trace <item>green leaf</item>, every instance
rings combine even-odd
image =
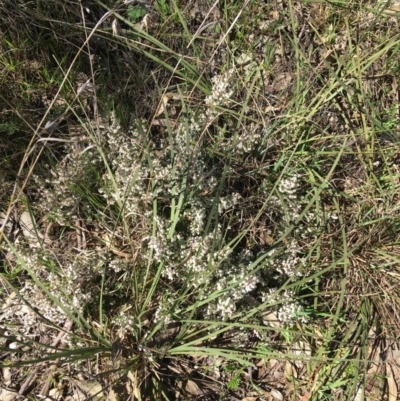
[[[127,14],[130,20],[134,22],[138,22],[146,13],[146,12],[143,8],[139,7],[134,7],[131,5],[129,5],[127,10]]]

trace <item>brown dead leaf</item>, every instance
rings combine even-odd
[[[37,239],[38,234],[41,239],[42,235],[35,229],[36,225],[33,216],[28,212],[26,211],[21,214],[20,219],[20,223],[23,233],[24,236],[29,242],[30,247],[35,247],[39,245],[39,243]]]
[[[121,36],[123,35],[121,27],[119,22],[118,19],[114,18],[114,20],[112,22],[112,32],[113,36]]]
[[[390,16],[400,16],[400,3],[395,3],[389,6],[389,7],[385,9],[383,13]]]
[[[311,349],[308,343],[307,343],[303,341],[299,340],[291,346],[291,350],[293,354],[298,355],[301,357],[297,360],[293,361],[295,365],[298,369],[301,369],[304,365],[304,356],[310,357],[311,355]]]
[[[377,373],[380,366],[378,364],[374,363],[372,363],[370,367],[367,372],[367,373],[369,376],[373,376]]]
[[[258,397],[245,397],[241,400],[244,401],[256,401]]]
[[[279,20],[280,16],[278,11],[274,10],[276,11],[272,11],[270,14],[271,18],[274,20]]]
[[[285,365],[284,372],[284,378],[286,379],[290,379],[297,378],[297,372],[293,365],[288,361],[287,361]]]
[[[160,104],[156,112],[155,117],[156,117],[163,113],[165,110],[167,106],[170,99],[180,100],[180,95],[175,93],[165,93],[162,97],[160,103]]]
[[[200,395],[201,393],[201,392],[198,386],[194,381],[190,380],[189,379],[186,383],[185,388],[186,392],[193,395]]]
[[[87,397],[87,395],[82,391],[78,388],[76,386],[73,390],[72,395],[72,400],[75,401],[85,401],[85,400]]]
[[[397,386],[391,366],[388,364],[386,364],[386,371],[388,387],[388,401],[396,401],[397,399]]]
[[[262,310],[263,319],[263,323],[267,326],[271,325],[273,327],[280,327],[280,323],[276,314],[268,310],[264,310],[263,312]],[[262,305],[260,302],[253,297],[249,295],[244,295],[243,300],[252,306],[258,307]]]
[[[11,377],[11,371],[9,367],[3,367],[2,372],[3,370],[3,377],[4,383],[6,386],[10,386],[11,382],[12,375]]]
[[[275,359],[270,359],[268,363],[268,365],[270,368],[271,369],[272,369],[278,365],[279,363],[279,361]]]
[[[270,325],[273,327],[280,327],[280,322],[279,324],[278,318],[276,314],[272,312],[264,312],[263,315],[263,323],[266,325]]]
[[[62,399],[63,395],[61,389],[60,389],[56,387],[56,388],[51,389],[49,392],[48,397],[46,397],[46,400],[51,401],[49,400],[56,401]]]
[[[310,398],[312,394],[310,391],[307,391],[304,395],[299,398],[298,401],[308,401]]]
[[[0,389],[0,400],[3,401],[11,401],[15,399],[18,395],[18,393],[12,391],[7,389]]]
[[[388,349],[385,354],[383,358],[384,361],[387,362],[394,362],[400,365],[400,350],[396,350]]]
[[[140,400],[141,398],[141,394],[140,390],[138,377],[136,372],[134,373],[130,370],[127,375],[128,380],[126,384],[126,387],[128,394],[133,394],[136,399]]]
[[[175,128],[177,121],[176,120],[168,119],[154,119],[151,124],[151,125],[155,126],[159,126]]]
[[[75,380],[74,383],[77,387],[83,394],[85,399],[87,398],[85,394],[89,395],[92,400],[96,401],[102,399],[104,396],[103,389],[100,383],[94,380]]]
[[[275,399],[279,401],[282,401],[283,400],[283,396],[281,392],[275,389],[272,389],[271,392],[271,396]]]
[[[118,399],[117,395],[114,390],[115,389],[111,388],[108,393],[107,400],[108,401],[118,401]]]
[[[265,111],[266,113],[271,112],[278,111],[282,109],[284,107],[282,106],[277,107],[271,106],[267,106],[265,109]]]
[[[256,366],[259,367],[263,367],[267,364],[266,363],[264,359],[261,359],[260,361],[256,363]]]
[[[271,246],[276,242],[274,238],[272,237],[268,231],[264,231],[266,232],[263,232],[263,235],[261,239],[266,245]],[[275,109],[277,109],[270,106],[267,107],[268,110],[268,107],[272,107],[271,108],[270,110],[267,111],[275,111],[271,109]]]
[[[294,75],[292,73],[288,72],[281,72],[283,73],[279,73],[276,77],[276,81],[275,81],[273,86],[275,91],[281,91],[287,88],[290,84],[292,80]]]
[[[248,64],[252,61],[252,57],[249,54],[243,53],[237,58],[237,65],[244,66]]]

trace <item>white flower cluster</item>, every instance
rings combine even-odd
[[[299,241],[300,238],[308,238],[312,234],[315,221],[315,215],[309,212],[304,217],[302,222],[298,224],[294,232],[295,235],[287,239],[284,248],[270,250],[270,257],[267,263],[273,269],[283,275],[283,281],[290,277],[295,276],[300,277],[303,273],[303,269],[305,266],[306,259],[298,255],[304,252]],[[275,214],[279,214],[282,218],[283,226],[279,234],[284,234],[288,224],[292,224],[299,217],[303,207],[299,193],[299,183],[300,175],[294,174],[280,180],[278,185],[278,189],[283,198],[284,206],[276,196],[271,197],[271,204],[275,209]]]
[[[284,251],[279,253],[274,250],[270,251],[270,258],[267,263],[278,272],[283,275],[285,278],[294,276],[298,276],[298,277],[302,275],[302,269],[305,265],[305,258],[300,257],[298,256],[301,251],[301,247],[296,239],[292,239],[285,247]]]
[[[166,241],[166,236],[162,234],[162,230],[157,238],[151,238],[152,245],[154,250],[154,258],[159,261],[164,261],[163,276],[171,280],[177,280],[186,281],[190,279],[189,285],[197,288],[204,284],[209,279],[210,273],[210,268],[216,263],[216,259],[220,258],[222,254],[214,254],[210,251],[217,245],[215,238],[219,236],[214,231],[204,236],[184,236],[178,233],[169,241]],[[153,244],[157,242],[156,248]]]
[[[37,175],[33,176],[40,200],[34,206],[50,219],[61,225],[67,225],[72,224],[73,220],[77,219],[79,209],[80,213],[88,211],[84,209],[90,208],[89,204],[81,201],[81,197],[77,194],[83,185],[91,185],[97,172],[102,167],[102,161],[100,156],[94,149],[90,149],[82,154],[78,149],[76,144],[65,144],[66,156],[55,167],[49,168],[50,176],[44,180]],[[80,144],[84,144],[83,139]]]
[[[294,174],[290,176],[285,178],[282,178],[280,182],[278,187],[281,192],[286,195],[290,198],[292,199],[296,199],[296,193],[298,189],[298,179],[300,178],[299,174]]]
[[[161,323],[165,325],[169,324],[172,320],[172,313],[180,313],[176,309],[175,304],[176,300],[172,293],[167,291],[160,300],[158,305],[153,316],[153,322],[156,323],[163,322]]]
[[[56,266],[55,261],[45,253],[37,249],[22,248],[19,250],[21,267],[27,266],[37,278],[40,282],[45,283],[48,291],[58,302],[72,312],[74,311],[82,312],[87,305],[93,301],[93,291],[96,289],[91,285],[96,274],[101,270],[105,260],[104,256],[100,253],[96,252],[83,252],[78,255],[73,255],[69,260],[65,260],[64,267]],[[20,292],[24,299],[42,315],[54,324],[62,325],[67,316],[63,309],[58,305],[33,281],[28,278]],[[38,317],[32,310],[28,309],[24,318],[24,322],[28,325]]]
[[[239,203],[241,197],[238,193],[234,193],[220,198],[218,206],[218,210],[221,215],[224,211],[225,211],[230,209]]]
[[[226,107],[229,105],[231,97],[235,91],[233,81],[234,71],[235,70],[231,69],[219,75],[215,75],[212,79],[212,87],[211,94],[206,97],[205,102],[207,109],[202,117],[202,121],[210,124],[213,121],[221,114],[221,111],[217,109],[220,107]]]
[[[207,314],[211,315],[216,312],[224,320],[231,319],[236,311],[236,303],[242,299],[244,294],[245,295],[256,289],[257,286],[261,281],[258,275],[252,274],[245,275],[247,274],[243,272],[237,274],[232,278],[228,280],[221,278],[217,284],[217,289],[222,291],[225,288],[233,284],[235,285],[233,289],[228,291],[218,298],[216,307],[214,311],[214,306],[210,304],[208,308]]]
[[[299,183],[298,182],[300,177],[297,173],[290,176],[281,179],[279,183],[278,188],[279,192],[284,196],[284,200],[288,207],[287,206],[288,211],[285,215],[287,222],[293,221],[297,219],[300,213],[302,205],[299,201],[298,196]]]
[[[118,313],[112,320],[112,324],[114,324],[124,329],[124,330],[128,330],[133,332],[136,325],[136,321],[135,317],[131,314],[129,313],[125,313],[127,312],[122,310],[118,312]]]
[[[212,91],[211,95],[207,96],[205,101],[206,105],[216,105],[221,106],[226,105],[229,100],[234,92],[234,88],[232,86],[232,80],[234,71],[235,70],[231,69],[219,75],[214,76],[212,79]]]
[[[18,322],[19,324],[18,330],[21,334],[26,335],[30,332],[31,329],[37,321],[37,317],[30,307],[22,302],[17,296],[1,301],[5,301],[2,310],[1,320],[7,322]],[[31,307],[37,307],[34,303]],[[47,310],[47,308],[41,308],[41,310]]]
[[[299,321],[306,323],[307,319],[306,317],[298,314],[302,311],[301,305],[296,301],[295,294],[292,290],[287,290],[278,293],[274,290],[270,290],[268,294],[263,296],[263,302],[268,302],[272,304],[277,303],[278,298],[279,300],[277,307],[277,315],[278,319],[282,324],[290,326]]]
[[[296,226],[291,235],[287,237],[280,247],[275,248],[269,251],[266,263],[265,276],[265,281],[270,273],[275,274],[275,280],[278,280],[278,287],[290,278],[294,278],[301,277],[305,275],[306,259],[302,256],[305,250],[301,243],[302,239],[307,238],[307,243],[309,243],[310,236],[314,235],[313,233],[316,222],[315,214],[308,212]],[[273,209],[273,220],[275,224],[275,236],[279,238],[286,232],[289,224],[293,224],[300,216],[304,204],[300,190],[300,180],[301,176],[297,173],[289,176],[282,178],[278,184],[278,189],[282,201],[276,196],[271,197],[271,205]],[[270,289],[267,295],[263,297],[263,300],[272,304],[272,308],[276,310],[277,315],[280,321],[285,324],[290,325],[297,321],[304,321],[305,318],[298,314],[303,308],[296,300],[296,294],[292,291],[279,292],[278,298],[275,296],[276,290]]]
[[[108,266],[116,273],[124,272],[128,270],[130,265],[126,260],[117,258],[115,258],[109,262]]]
[[[258,124],[252,123],[238,135],[235,141],[235,145],[233,149],[235,155],[238,156],[254,151],[258,146],[261,140],[262,136],[262,127]]]
[[[247,249],[235,256],[231,252],[225,256],[218,268],[217,280],[215,286],[216,290],[221,291],[221,295],[217,298],[217,302],[208,304],[206,315],[211,318],[219,315],[224,321],[232,318],[237,309],[237,303],[247,294],[256,289],[257,285],[263,282],[259,274],[255,274],[250,269],[250,265],[254,258],[252,252]]]
[[[145,166],[145,161],[143,155],[145,136],[141,129],[141,122],[138,120],[138,129],[131,129],[129,135],[125,135],[120,132],[120,127],[114,115],[111,115],[111,127],[105,134],[106,141],[105,152],[111,168],[113,172],[107,171],[103,176],[103,186],[98,189],[107,201],[108,205],[123,205],[123,216],[134,220],[143,215],[143,210],[147,209],[147,204],[151,201],[146,186],[149,181],[149,170]]]
[[[186,210],[184,214],[184,215],[188,217],[188,219],[191,219],[190,224],[190,231],[192,236],[194,237],[198,237],[202,235],[203,233],[204,226],[206,215],[206,211],[204,207],[202,207],[201,202],[198,202],[194,201],[191,206],[193,207],[193,212],[189,215]],[[199,205],[197,209],[195,206],[196,202]]]

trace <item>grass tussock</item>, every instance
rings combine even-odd
[[[231,2],[123,1],[36,1],[0,2],[0,84],[1,280],[1,399],[13,400],[19,397],[64,400],[104,399],[159,400],[363,400],[396,400],[398,392],[398,343],[400,228],[399,198],[398,9],[396,4],[361,3]]]

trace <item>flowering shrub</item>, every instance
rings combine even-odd
[[[134,239],[137,264],[162,265],[161,278],[171,283],[159,292],[152,320],[170,321],[174,308],[170,285],[178,289],[183,287],[195,290],[200,300],[208,300],[203,309],[203,318],[228,320],[233,317],[244,295],[249,294],[276,302],[273,298],[274,291],[269,283],[270,271],[274,270],[279,277],[277,282],[281,284],[289,277],[301,275],[304,261],[300,256],[301,248],[295,237],[278,251],[269,251],[264,268],[255,273],[253,263],[261,254],[245,247],[237,248],[229,243],[226,230],[235,211],[240,209],[242,194],[221,185],[222,171],[211,157],[204,141],[204,130],[212,125],[222,113],[220,108],[229,106],[234,92],[234,72],[229,71],[213,78],[212,94],[205,99],[203,108],[190,111],[163,135],[152,139],[146,121],[135,121],[128,133],[123,133],[115,115],[111,115],[111,124],[98,136],[84,139],[83,148],[73,144],[65,144],[65,157],[50,170],[50,177],[43,180],[38,177],[40,202],[35,208],[43,214],[51,216],[60,225],[72,225],[79,215],[93,216],[100,215],[83,191],[82,182],[90,183],[89,190],[99,195],[104,203],[98,230],[113,230],[112,225],[118,215],[129,231],[132,238],[123,238],[124,244]],[[91,302],[96,287],[91,282],[97,274],[123,274],[131,269],[131,265],[114,254],[82,252],[62,261],[58,274],[46,272],[34,251],[30,249],[24,260],[40,278],[49,283],[50,292],[68,306],[70,302],[80,312]],[[278,190],[285,201],[286,206],[275,196],[271,197],[278,228],[297,218],[302,210],[298,197],[299,175],[294,174],[280,180]],[[240,134],[220,138],[236,157],[244,157],[258,147],[261,139],[260,127],[253,123]],[[38,299],[40,292],[28,282],[22,292],[31,302],[36,304],[43,315],[55,322],[61,323],[63,312],[57,308],[51,313],[51,306]],[[281,306],[276,306],[279,318],[284,323],[292,324],[300,306],[293,301],[294,293],[287,292]],[[127,312],[113,317],[115,325],[135,321]]]

